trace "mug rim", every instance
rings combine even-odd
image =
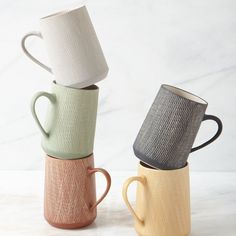
[[[199,104],[204,105],[208,105],[208,102],[200,97],[192,93],[180,88],[170,85],[166,84],[162,84],[161,86],[164,90],[165,89],[179,97],[180,97],[187,100],[192,101]],[[182,93],[186,95],[187,96],[181,96],[181,95],[177,93],[177,91]],[[194,97],[195,98],[190,98],[190,97]]]
[[[81,88],[76,88],[60,85],[62,84],[58,84],[55,80],[52,82],[53,86],[55,86],[66,89],[75,90],[75,91],[79,90],[90,91],[94,91],[99,90],[99,87],[97,85],[93,84],[89,86]]]
[[[65,15],[69,13],[77,10],[82,8],[86,8],[85,4],[81,4],[78,8],[78,6],[74,7],[59,11],[53,13],[40,18],[40,20],[47,20],[61,16]]]
[[[59,157],[56,157],[49,154],[46,154],[46,158],[50,158],[54,159],[58,161],[65,161],[63,162],[67,161],[71,162],[69,161],[79,161],[89,158],[93,158],[94,156],[94,154],[92,153],[89,155],[81,158],[71,159],[67,159]]]
[[[146,170],[154,172],[158,171],[161,172],[167,172],[180,171],[188,167],[189,167],[189,163],[187,161],[185,165],[185,166],[182,167],[177,169],[157,169],[149,165],[142,161],[140,161],[139,164],[140,167]]]

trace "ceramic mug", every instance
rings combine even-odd
[[[85,6],[82,7],[57,13],[41,18],[40,23],[41,32],[30,32],[23,37],[22,42],[22,48],[25,54],[33,61],[48,71],[54,74],[58,84],[71,87],[82,88],[93,84],[105,78],[108,72],[108,67],[89,15]],[[26,39],[31,36],[36,36],[40,38],[44,41],[52,68],[44,64],[34,57],[27,49],[25,43]]]
[[[42,148],[48,155],[59,158],[66,159],[73,159],[82,158],[89,155],[93,152],[94,141],[96,121],[98,100],[98,96],[99,88],[95,85],[82,89],[76,89],[62,86],[52,82],[52,93],[42,92],[36,93],[32,99],[31,106],[31,111],[36,122],[42,134]],[[36,101],[41,97],[46,97],[50,102],[47,114],[45,124],[42,126],[36,113]]]
[[[156,168],[163,169],[173,169],[182,168],[186,164],[189,153],[195,151],[204,147],[211,143],[218,138],[222,131],[222,122],[215,116],[205,114],[208,103],[199,97],[181,89],[168,85],[162,85],[147,115],[137,136],[133,146],[134,153],[140,160]],[[206,120],[212,120],[216,122],[218,126],[218,129],[216,133],[211,139],[199,146],[192,148],[196,136],[200,127],[201,122]]]
[[[56,227],[72,229],[73,228],[80,228],[88,225],[92,223],[96,217],[97,213],[97,205],[106,197],[111,185],[111,179],[109,173],[105,170],[101,168],[94,168],[94,158],[93,155],[82,159],[70,160],[60,160],[46,155],[45,176],[44,210],[45,219],[52,225]],[[105,176],[107,184],[105,191],[100,198],[96,201],[95,173],[101,172]]]
[[[175,170],[160,170],[154,169],[140,162],[138,170],[138,175],[127,179],[123,186],[123,197],[126,204],[133,216],[135,221],[135,229],[139,235],[146,236],[186,236],[190,234],[191,227],[190,206],[189,168],[188,164],[183,168]],[[128,199],[127,193],[129,185],[134,181],[138,181],[137,188],[136,202],[135,211],[132,207]]]

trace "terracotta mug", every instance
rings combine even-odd
[[[146,164],[140,162],[138,170],[138,175],[127,179],[123,186],[123,197],[126,204],[133,216],[135,221],[135,229],[139,235],[144,236],[186,236],[190,234],[191,223],[190,214],[190,198],[189,175],[189,170],[188,163],[184,168],[173,170],[158,170],[146,165]],[[138,181],[137,189],[136,204],[135,211],[132,207],[128,199],[127,192],[129,186],[134,181]]]
[[[87,10],[85,6],[84,6],[73,9],[70,9],[47,16],[40,19],[40,32],[36,31],[30,32],[23,37],[21,45],[24,52],[32,61],[36,63],[49,72],[54,74],[57,82],[62,85],[71,87],[80,88],[86,87],[95,83],[105,78],[108,72],[108,67],[95,31]],[[51,67],[48,66],[41,62],[30,53],[26,47],[26,38],[33,36],[41,38],[45,44],[48,54]]]
[[[44,209],[44,215],[49,224],[56,227],[70,229],[83,227],[89,225],[95,220],[97,213],[96,206],[106,197],[111,185],[111,179],[109,173],[105,170],[101,168],[94,168],[94,157],[91,155],[82,159],[72,160],[63,160],[54,158],[47,155],[46,157],[45,180]],[[105,191],[101,197],[96,201],[95,172],[100,172],[105,176],[107,183]]]

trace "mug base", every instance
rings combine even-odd
[[[81,82],[72,84],[68,84],[60,83],[59,81],[59,85],[60,84],[67,87],[72,88],[78,89],[82,89],[97,83],[106,78],[106,77],[108,73],[108,69],[106,72],[101,75],[97,76],[97,78],[95,78]]]
[[[135,229],[136,232],[138,236],[161,236],[164,234],[156,234],[156,232],[155,232],[152,234],[141,234]],[[190,236],[191,232],[184,234],[175,234],[175,236]],[[165,234],[165,236],[168,236],[170,234]],[[172,234],[169,236],[174,236]]]
[[[92,155],[93,152],[92,149],[83,153],[68,153],[56,151],[51,150],[46,147],[45,146],[43,142],[41,144],[42,148],[46,154],[57,159],[67,160],[71,160],[82,159],[87,157],[91,155]]]
[[[77,229],[85,227],[91,224],[92,224],[96,217],[96,216],[90,220],[86,222],[80,223],[74,223],[70,224],[64,223],[59,223],[53,222],[48,219],[44,216],[45,220],[52,226],[57,228],[66,229]]]
[[[149,158],[142,154],[140,152],[133,148],[134,153],[137,158],[142,162],[146,164],[155,169],[167,170],[180,169],[184,167],[185,167],[187,162],[185,164],[176,166],[167,166],[167,165],[162,163],[158,163],[156,160]]]

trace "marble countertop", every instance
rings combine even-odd
[[[78,230],[63,230],[55,228],[47,224],[43,217],[43,189],[44,175],[43,171],[0,171],[0,235],[9,236],[40,236],[54,236],[75,235],[86,236],[101,235],[105,236],[116,235],[131,236],[136,234],[133,227],[133,220],[122,199],[121,192],[122,185],[125,179],[130,176],[135,175],[135,172],[119,172],[117,171],[111,172],[112,180],[112,186],[110,192],[107,197],[98,208],[98,215],[96,221],[88,227]],[[191,172],[191,195],[192,217],[192,231],[191,236],[236,236],[236,173],[230,172]],[[103,191],[103,186],[105,182],[101,175],[97,175],[97,184],[98,194]],[[129,195],[131,202],[135,202],[135,185],[129,189]]]

